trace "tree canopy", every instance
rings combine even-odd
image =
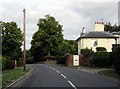
[[[20,31],[20,27],[19,29],[16,23],[17,22],[2,22],[1,20],[0,24],[0,28],[2,31],[1,35],[2,39],[2,55],[10,58],[11,59],[15,60],[19,58],[21,55],[21,47],[23,39],[23,35],[21,29]]]
[[[105,24],[105,31],[110,32],[110,33],[113,32],[119,32],[120,30],[120,24],[118,27],[115,23],[112,27],[112,24],[109,22]]]
[[[63,37],[62,30],[63,32],[62,28],[62,24],[61,26],[57,20],[56,22],[56,20],[53,16],[47,15],[46,14],[45,18],[43,18],[39,19],[37,26],[38,26],[38,31],[34,33],[33,38],[32,36],[31,47],[31,53],[33,57],[35,62],[40,61],[41,61],[49,52],[51,56],[52,55],[56,57],[58,57],[62,56],[67,53],[76,54],[77,54],[77,42],[72,40],[65,40]]]
[[[49,15],[46,15],[45,18],[43,18],[39,19],[37,26],[38,26],[38,31],[34,33],[33,38],[32,36],[31,47],[32,54],[35,60],[38,61],[43,58],[43,57],[49,53],[52,55],[59,55],[61,47],[61,45],[63,42],[62,26],[63,25],[60,25],[58,21],[56,21],[54,17]]]

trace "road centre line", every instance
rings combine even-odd
[[[55,68],[51,68],[54,70],[55,70]]]
[[[57,73],[61,73],[57,70],[56,71]]]
[[[70,81],[68,79],[68,83],[75,89],[77,89],[74,84]],[[59,71],[52,67],[49,68],[52,68],[54,70],[58,73],[61,73]],[[66,79],[66,76],[62,74],[61,75],[62,77]]]
[[[68,83],[75,89],[77,89],[73,83],[68,80]]]
[[[62,74],[60,75],[64,78],[65,78],[67,77]]]

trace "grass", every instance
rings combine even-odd
[[[17,69],[8,70],[4,70],[2,73],[2,87],[6,87],[7,86],[11,83],[18,79],[27,73],[31,70],[31,68],[27,68],[26,71],[23,71],[22,68],[15,68]]]
[[[119,75],[112,70],[101,70],[103,71],[99,71],[98,74],[106,76],[115,78],[120,79],[120,75]]]

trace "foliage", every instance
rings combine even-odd
[[[107,67],[110,63],[109,57],[109,53],[108,52],[104,52],[100,51],[95,53],[94,54],[92,62],[95,67]]]
[[[13,69],[15,67],[14,60],[12,60],[8,57],[1,57],[0,59],[2,62],[2,70],[11,69]]]
[[[6,57],[6,69],[13,69],[15,66],[15,61],[11,59],[8,57]]]
[[[96,51],[106,51],[108,50],[104,47],[98,47],[97,46]]]
[[[27,68],[26,71],[24,71],[20,68],[16,68],[18,69],[6,70],[4,70],[1,72],[5,75],[2,75],[2,88],[5,88],[12,83],[18,79],[23,76],[31,70],[31,68]]]
[[[115,48],[111,54],[111,59],[112,59],[115,70],[119,75],[120,73],[120,47],[116,47],[118,48]]]
[[[46,15],[45,18],[43,18],[39,19],[37,26],[38,24],[38,31],[34,33],[33,38],[32,36],[31,47],[32,56],[33,56],[35,61],[40,61],[40,59],[41,59],[48,54],[48,52],[52,55],[58,55],[60,52],[60,48],[61,50],[62,45],[61,45],[63,41],[62,26],[63,25],[60,25],[58,21],[55,20],[55,18],[49,15]]]
[[[15,22],[0,22],[0,27],[2,31],[2,35],[1,33],[2,39],[2,55],[9,58],[11,62],[11,60],[16,60],[20,58],[22,53],[21,52],[21,48],[20,48],[22,44],[23,39],[23,35],[22,32]],[[8,59],[7,62],[9,61]]]
[[[23,58],[22,58],[18,60],[17,63],[17,67],[23,66]]]
[[[117,78],[118,79],[119,78],[120,80],[120,75],[119,75],[113,70],[101,70],[103,71],[99,71],[98,74],[110,77]]]
[[[90,49],[86,48],[87,49],[81,49],[81,53],[83,54],[83,61],[84,65],[91,66],[92,66],[92,57],[94,52]]]
[[[86,49],[81,49],[81,54],[88,55],[86,54],[90,53],[91,49],[85,48]]]
[[[31,54],[31,51],[30,50],[26,50],[26,62],[27,64],[31,64],[34,63],[33,58]]]
[[[56,20],[53,16],[47,15],[46,14],[45,18],[43,18],[39,19],[37,26],[38,24],[38,31],[34,33],[33,38],[32,36],[31,46],[31,50],[30,48],[32,56],[35,62],[39,61],[43,61],[41,60],[49,53],[57,58],[61,58],[59,57],[62,56],[67,53],[76,54],[77,54],[77,42],[73,40],[64,40],[62,32],[63,31],[62,28],[62,24],[61,26],[57,20],[56,22]]]
[[[64,40],[63,45],[64,46],[62,51],[64,55],[65,54],[67,53],[72,54],[77,54],[77,41],[73,40]]]
[[[0,69],[5,70],[6,68],[6,58],[4,57],[0,57],[0,60],[2,64],[2,68]]]
[[[115,24],[112,26],[110,22],[109,22],[105,24],[105,26],[104,30],[111,33],[112,32],[116,32],[120,31],[120,25],[118,26]]]

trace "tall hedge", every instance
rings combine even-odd
[[[3,68],[0,68],[0,69],[4,70],[9,69],[13,69],[15,66],[14,60],[9,59],[11,58],[5,57],[0,57],[0,61],[2,61],[2,66],[0,66],[1,67]]]
[[[0,69],[4,70],[5,68],[6,70],[6,58],[1,56],[0,57],[0,66],[1,68]]]
[[[106,52],[99,51],[95,53],[94,54],[92,62],[95,67],[104,67],[108,66],[110,62],[109,58],[109,54],[110,53]]]
[[[120,47],[116,47],[118,48],[115,48],[111,54],[111,59],[112,59],[115,71],[116,72],[119,74],[120,74]]]

